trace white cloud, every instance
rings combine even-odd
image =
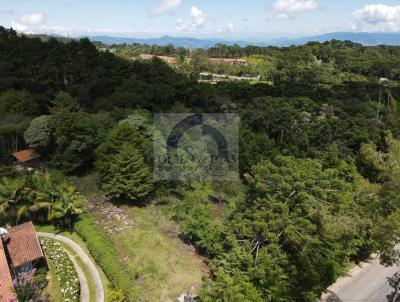
[[[223,33],[234,32],[234,27],[233,23],[229,23],[222,27],[217,29],[217,32]]]
[[[196,26],[200,26],[204,24],[206,19],[206,17],[202,10],[194,6],[191,9],[191,15],[193,20],[196,25]]]
[[[396,31],[400,30],[400,5],[395,6],[391,6],[382,4],[371,4],[365,6],[361,9],[354,12],[355,22],[356,23],[352,23],[352,28],[355,30],[368,30],[391,31]]]
[[[27,30],[27,26],[26,26],[15,21],[14,20],[11,24],[11,28],[12,28],[17,31],[20,32],[25,32]]]
[[[206,21],[206,16],[203,11],[195,6],[192,6],[190,15],[191,17],[190,21],[186,22],[185,22],[181,19],[177,19],[177,24],[175,28],[178,31],[184,32],[188,32],[192,33],[197,31],[199,29],[205,25]]]
[[[278,0],[273,4],[272,9],[274,15],[267,16],[269,20],[277,20],[275,21],[283,20],[294,19],[296,13],[298,13],[317,10],[319,7],[315,0]]]
[[[163,0],[156,5],[150,8],[150,15],[153,16],[157,16],[161,15],[165,13],[175,13],[180,7],[182,3],[182,0]]]
[[[39,13],[35,13],[25,14],[19,17],[18,19],[11,22],[11,27],[17,31],[26,32],[33,28],[37,27],[45,23],[45,16],[43,13],[37,12]]]
[[[102,29],[89,29],[69,28],[62,26],[39,26],[30,28],[27,26],[14,22],[10,25],[12,25],[13,29],[17,30],[18,32],[22,32],[28,34],[55,34],[63,36],[67,36],[78,37],[83,36],[102,35],[106,35],[122,37],[126,36],[127,37],[131,36],[131,32],[120,31],[113,29],[106,28]]]
[[[43,24],[45,21],[45,17],[43,13],[33,13],[29,14],[25,14],[20,17],[18,21],[18,23],[25,25],[29,25],[33,26]]]

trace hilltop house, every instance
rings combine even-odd
[[[215,64],[226,63],[224,64],[236,65],[245,66],[247,65],[247,61],[246,59],[236,58],[210,58],[211,63]]]
[[[46,265],[45,258],[33,225],[31,221],[8,229],[0,228],[0,302],[4,302],[17,301],[12,289],[13,285],[12,280],[16,273],[29,270],[40,265]]]

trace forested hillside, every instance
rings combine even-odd
[[[372,253],[379,252],[386,264],[399,260],[391,248],[400,240],[400,47],[387,46],[365,47],[350,42],[334,41],[287,48],[216,46],[205,51],[197,50],[190,68],[176,71],[157,58],[147,62],[125,60],[108,52],[100,52],[87,40],[64,42],[19,36],[12,30],[0,28],[0,174],[0,221],[47,220],[60,224],[58,218],[50,219],[43,214],[49,206],[41,208],[36,204],[41,188],[49,195],[54,182],[48,185],[36,175],[33,183],[11,172],[11,152],[29,145],[39,151],[45,164],[70,176],[89,175],[95,171],[99,176],[99,185],[112,202],[144,207],[152,204],[180,225],[180,236],[207,259],[211,273],[199,292],[201,301],[258,302],[313,301],[353,263],[366,259]],[[232,183],[227,181],[155,182],[152,178],[152,115],[159,112],[225,112],[236,113],[241,117],[240,140],[240,181]],[[198,82],[196,74],[201,71],[202,57],[211,56],[232,57],[253,56],[259,70],[265,77],[266,83],[228,82],[214,85]],[[139,276],[130,276],[122,264],[109,265],[116,254],[108,244],[101,255],[104,239],[92,244],[98,252],[95,256],[115,288],[122,291],[127,301],[146,301],[140,290]],[[55,217],[71,216],[74,220],[62,220],[62,225],[71,227],[73,221],[80,221],[77,232],[96,232],[96,225],[88,221],[89,227],[85,228],[86,214],[79,219],[80,207]],[[99,235],[86,234],[87,238],[105,238]],[[218,204],[210,200],[210,196],[219,198]]]

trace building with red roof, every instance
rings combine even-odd
[[[28,149],[19,151],[12,154],[13,156],[17,161],[17,163],[24,167],[29,167],[33,166],[37,164],[41,155],[37,153],[36,152],[34,149],[30,148]]]
[[[8,261],[7,260],[6,252],[2,243],[1,241],[0,246],[0,301],[3,302],[7,302],[16,300],[15,293],[14,295],[13,289],[12,276]]]
[[[4,302],[17,301],[17,300],[13,292],[13,285],[12,281],[14,274],[20,271],[25,271],[33,268],[40,262],[45,263],[45,258],[40,244],[35,231],[34,225],[30,222],[7,229],[1,229],[0,236],[0,302]]]

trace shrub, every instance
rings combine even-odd
[[[110,292],[109,293],[107,297],[107,301],[110,302],[126,302],[126,300],[122,291],[120,290],[114,290]]]
[[[115,249],[106,234],[97,228],[96,227],[93,218],[90,214],[86,213],[81,215],[79,221],[74,226],[75,230],[85,242],[90,252],[96,261],[100,266],[114,287],[121,290],[129,301],[137,301],[139,296],[139,288],[132,284],[132,277],[126,269],[123,263],[121,263]]]
[[[40,294],[43,288],[43,284],[39,284],[35,279],[36,269],[32,269],[32,270],[24,272],[20,272],[13,281],[13,285],[15,293],[19,301],[28,301],[33,302],[46,301],[46,299]]]

